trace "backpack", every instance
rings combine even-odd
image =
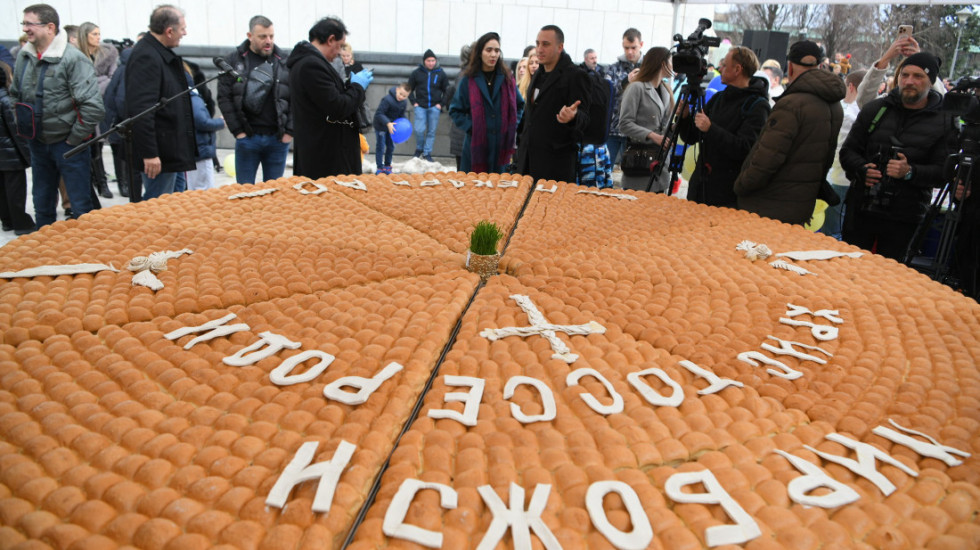
[[[605,143],[608,139],[614,104],[613,100],[615,96],[613,84],[594,71],[587,71],[589,83],[590,105],[588,113],[590,121],[584,130],[582,138],[582,144],[600,145]]]

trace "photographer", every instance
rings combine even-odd
[[[862,108],[840,152],[840,161],[851,183],[846,198],[846,212],[842,236],[845,241],[901,262],[917,226],[925,214],[931,199],[932,189],[942,184],[942,169],[947,148],[943,138],[952,134],[952,128],[948,128],[941,109],[942,97],[931,88],[937,78],[941,60],[932,54],[921,52],[907,58],[898,69],[898,87],[884,97],[870,102]]]
[[[747,47],[737,46],[730,49],[720,66],[721,80],[727,87],[714,95],[702,111],[691,118],[687,109],[682,109],[681,136],[685,143],[692,144],[699,141],[703,143],[688,192],[688,199],[703,204],[735,208],[738,200],[732,187],[745,159],[756,140],[770,113],[768,94],[769,83],[764,78],[753,76],[759,65],[756,55]]]

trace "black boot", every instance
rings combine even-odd
[[[124,175],[121,177],[117,177],[118,190],[121,197],[129,198],[129,187],[128,178]]]
[[[101,143],[99,146],[90,148],[91,158],[91,181],[94,189],[102,198],[112,198],[113,196],[107,185],[107,175],[104,166],[102,156]]]
[[[104,198],[113,198],[113,193],[109,190],[106,179],[103,179],[96,182],[96,188],[100,196]]]

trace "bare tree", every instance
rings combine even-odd
[[[922,50],[938,55],[944,61],[940,74],[948,74],[956,42],[957,34],[960,28],[954,12],[968,6],[964,5],[900,5],[884,5],[879,16],[878,40],[882,50],[895,39],[898,26],[902,24],[913,25],[913,35]],[[977,16],[973,15],[965,28],[962,47],[976,40],[978,26]]]
[[[822,37],[827,55],[832,57],[836,53],[846,54],[850,53],[855,54],[857,63],[866,64],[873,60],[865,60],[870,55],[878,55],[878,39],[874,40],[873,45],[868,45],[867,41],[873,36],[873,29],[878,7],[869,5],[856,5],[834,4],[825,6],[826,9],[816,24],[816,30]],[[873,50],[874,54],[869,53]]]
[[[794,27],[798,31],[801,38],[812,36],[815,27],[826,11],[827,7],[819,4],[799,4],[791,6],[787,19],[790,25]]]
[[[790,15],[791,6],[784,4],[737,4],[732,11],[731,24],[740,32],[747,30],[778,30],[784,26]]]

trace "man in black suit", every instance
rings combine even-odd
[[[517,161],[518,171],[535,179],[575,182],[578,146],[588,122],[588,111],[590,104],[588,75],[576,66],[568,54],[563,50],[564,36],[562,30],[555,25],[547,25],[540,30],[537,36],[536,45],[540,68],[535,73],[529,87],[525,110],[521,123]]]

